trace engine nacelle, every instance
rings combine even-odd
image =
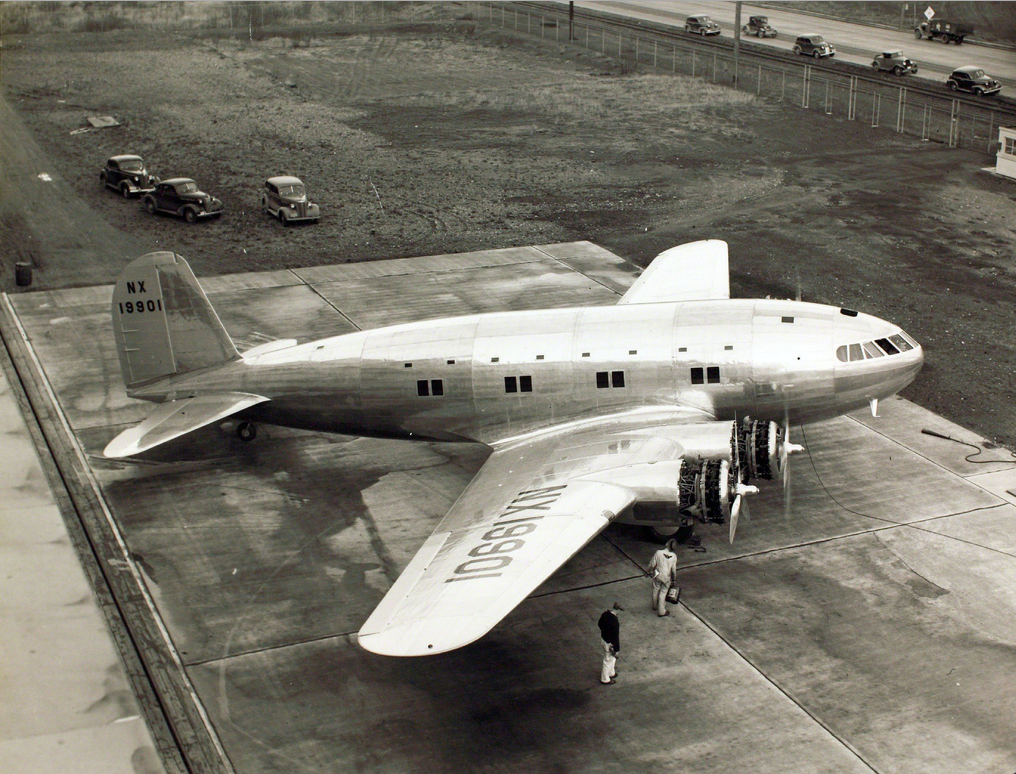
[[[740,454],[744,471],[749,478],[771,479],[778,467],[780,446],[783,442],[783,430],[775,421],[762,422],[757,420],[746,424],[739,432]]]
[[[724,523],[730,518],[731,500],[731,465],[725,458],[700,461],[682,460],[679,473],[677,505],[681,513],[693,515],[704,523]]]

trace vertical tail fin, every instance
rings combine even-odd
[[[114,332],[125,385],[128,391],[165,376],[184,373],[240,358],[238,352],[186,261],[172,252],[153,252],[137,258],[122,271],[115,286],[111,308]]]

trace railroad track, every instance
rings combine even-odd
[[[904,88],[911,99],[922,99],[947,113],[953,112],[955,104],[968,114],[995,114],[994,126],[1016,121],[1016,100],[1002,96],[983,98],[949,91],[943,86],[920,79],[899,80],[896,76],[876,74],[867,66],[832,59],[816,60],[759,45],[747,39],[741,39],[739,55],[741,66],[767,65],[771,67],[803,70],[810,67],[812,75],[854,81],[858,88],[896,92]],[[716,53],[729,58],[733,56],[734,41],[731,37],[719,36],[708,38],[690,35],[677,27],[576,7],[574,13],[574,23],[604,30],[613,36],[622,35],[679,49]],[[556,25],[567,24],[569,19],[568,6],[562,3],[523,2],[489,2],[490,7],[513,13],[524,12]]]

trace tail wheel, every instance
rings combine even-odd
[[[256,425],[248,421],[242,421],[237,425],[236,432],[241,441],[248,443],[254,440],[257,434],[257,430]]]

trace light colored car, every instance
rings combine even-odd
[[[886,72],[891,72],[896,75],[901,76],[908,73],[918,73],[918,66],[910,59],[904,56],[903,51],[889,51],[875,56],[872,62],[872,67],[876,70]]]
[[[292,176],[276,176],[267,179],[263,185],[261,197],[261,207],[267,213],[277,218],[285,225],[295,222],[308,221],[317,221],[320,217],[319,205],[310,201],[303,183],[299,178]]]

